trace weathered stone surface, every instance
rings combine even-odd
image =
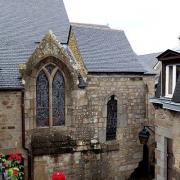
[[[178,179],[180,176],[180,126],[180,122],[179,120],[180,114],[179,112],[175,112],[159,108],[155,110],[155,123],[157,127],[156,130],[156,140],[157,144],[156,155],[156,163],[157,161],[156,170],[156,176],[157,180],[164,179],[166,179],[168,174],[169,173],[172,179]],[[167,167],[167,163],[169,163],[169,165],[168,166],[172,169],[168,172],[166,171],[168,171]],[[172,159],[168,161],[168,157],[172,157]],[[171,141],[172,143],[169,142]]]
[[[150,76],[110,74],[99,74],[95,75],[88,74],[85,68],[76,46],[75,39],[72,34],[69,42],[72,50],[75,54],[79,70],[86,81],[86,88],[82,90],[78,89],[77,69],[73,66],[60,45],[50,34],[46,37],[32,55],[26,65],[26,69],[22,72],[22,77],[25,82],[24,89],[25,93],[24,104],[24,110],[26,137],[26,146],[30,148],[33,153],[33,149],[38,149],[38,152],[42,149],[47,149],[47,153],[36,153],[34,159],[34,179],[49,179],[53,171],[64,171],[68,180],[82,180],[127,179],[137,166],[142,157],[142,145],[140,145],[138,138],[138,134],[142,127],[142,123],[149,124],[153,124],[154,116],[154,110],[152,105],[148,103],[148,99],[153,93],[153,78]],[[57,127],[39,128],[36,125],[36,81],[37,73],[48,63],[53,63],[61,70],[65,78],[65,125]],[[0,148],[7,148],[6,152],[13,148],[17,151],[23,151],[21,145],[21,92],[0,92],[0,122],[0,132],[6,133],[2,136],[7,139],[0,143]],[[117,126],[116,139],[112,141],[106,141],[107,103],[112,95],[115,95],[117,102]],[[59,143],[62,137],[70,137],[62,141],[66,146],[71,139],[76,141],[76,147],[70,147],[74,150],[64,153],[60,153],[61,145]],[[48,150],[55,147],[57,153],[53,152],[49,154]],[[153,141],[153,134],[149,142]],[[12,143],[17,142],[17,146]]]
[[[9,149],[13,150],[13,152],[22,152],[21,139],[22,130],[21,129],[21,92],[15,92],[17,91],[11,92],[2,92],[1,90],[0,95],[0,153]]]

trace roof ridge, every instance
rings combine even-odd
[[[161,54],[163,52],[151,52],[153,53],[140,54],[141,55],[138,54],[137,56],[141,56],[150,55],[157,54]]]
[[[104,29],[109,29],[111,28],[107,25],[97,24],[83,23],[70,22],[71,25],[79,27],[90,28]]]
[[[79,23],[70,22],[71,25],[74,26],[82,28],[87,28],[96,29],[103,30],[112,31],[121,32],[125,32],[123,30],[119,29],[113,29],[109,26],[108,25],[94,24]]]

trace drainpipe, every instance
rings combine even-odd
[[[145,92],[146,90],[145,100],[146,106],[145,104],[146,108],[146,112],[145,116],[147,116],[144,118],[147,118],[149,123],[149,108],[148,110],[149,106],[148,104],[149,92],[148,86],[149,85],[145,84]]]
[[[24,89],[22,89],[21,104],[21,108],[22,124],[22,145],[23,149],[27,151],[28,157],[28,180],[32,180],[32,160],[33,158],[30,150],[26,147],[25,142],[25,122],[24,107]]]

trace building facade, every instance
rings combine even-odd
[[[180,81],[179,74],[179,66],[180,58],[179,60],[180,55],[178,51],[168,50],[159,55],[157,58],[161,62],[162,66],[161,71],[160,80],[156,90],[156,97],[149,99],[154,104],[155,110],[155,123],[156,127],[155,136],[155,141],[157,142],[156,155],[156,179],[160,180],[163,179],[169,179],[176,180],[180,179],[180,120],[180,115],[179,110],[180,112],[179,95],[179,79]]]
[[[143,157],[143,148],[138,139],[138,134],[144,125],[154,124],[154,106],[147,100],[154,95],[154,74],[148,72],[142,67],[132,49],[123,31],[113,30],[107,26],[80,24],[70,24],[62,1],[57,0],[53,3],[49,0],[36,2],[31,0],[27,3],[21,2],[16,3],[10,2],[3,5],[2,18],[8,13],[9,24],[3,19],[1,25],[7,32],[1,33],[0,48],[0,139],[0,151],[7,154],[12,153],[20,153],[24,156],[25,174],[25,179],[49,179],[54,171],[63,171],[68,179],[78,180],[113,179],[128,179]],[[149,142],[150,158],[152,160],[154,138],[153,133]]]

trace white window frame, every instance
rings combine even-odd
[[[169,98],[172,98],[175,88],[176,84],[176,67],[177,63],[176,65],[167,65],[166,68],[166,77],[165,92],[165,96]],[[172,82],[172,94],[170,94],[168,93],[169,85],[169,66],[172,66],[173,67]]]
[[[161,62],[159,60],[158,64],[157,62],[153,68],[154,70],[158,70],[160,68]]]

